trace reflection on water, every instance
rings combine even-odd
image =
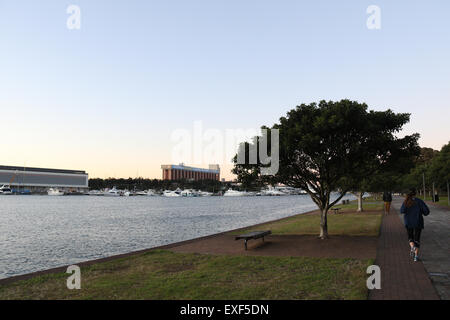
[[[124,197],[112,198],[81,196],[56,197],[40,196],[0,196],[0,278],[46,269],[157,246],[243,227],[316,209],[309,196],[264,197],[211,197],[189,198],[139,197]]]

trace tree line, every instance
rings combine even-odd
[[[417,158],[411,171],[400,179],[399,183],[401,187],[411,186],[417,189],[418,193],[426,198],[431,199],[433,194],[450,195],[449,185],[450,179],[450,142],[442,147],[440,151],[429,148],[422,148],[419,157]]]
[[[150,189],[159,190],[174,190],[178,188],[183,189],[192,189],[213,192],[221,191],[230,187],[229,183],[225,183],[215,180],[207,180],[193,181],[184,179],[175,181],[157,179],[137,178],[130,178],[126,179],[122,178],[108,178],[104,179],[98,178],[93,178],[89,179],[89,188],[92,190],[99,190],[116,187],[118,189],[134,191],[137,190],[141,191]]]

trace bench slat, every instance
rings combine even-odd
[[[270,230],[265,230],[267,231],[256,231],[241,235],[235,237],[235,240],[246,239],[246,240],[251,239],[257,239],[268,235],[272,233],[271,232]]]

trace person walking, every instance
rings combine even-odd
[[[410,243],[410,255],[414,258],[414,262],[419,260],[420,238],[422,230],[424,227],[424,221],[423,216],[429,215],[430,211],[428,207],[425,202],[420,199],[416,198],[416,193],[413,188],[407,195],[401,207],[400,213],[404,215],[404,223],[407,230],[409,245]]]
[[[390,211],[390,208],[392,200],[392,193],[387,191],[386,190],[383,194],[383,198],[385,211],[385,215],[388,215]]]

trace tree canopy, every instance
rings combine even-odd
[[[432,160],[430,166],[430,170],[429,174],[430,174],[432,180],[437,183],[440,188],[444,188],[444,187],[450,180],[450,142],[443,146],[439,153]]]
[[[443,190],[447,189],[447,185],[450,180],[450,141],[448,144],[444,145],[440,151],[429,148],[421,148],[420,155],[415,163],[415,166],[406,174],[401,177],[398,189],[405,190],[412,188],[416,188],[421,193],[423,189],[423,183],[425,182],[426,191],[431,191],[431,186],[435,185],[438,190]]]
[[[380,170],[393,168],[398,158],[418,151],[417,142],[419,135],[415,134],[399,138],[395,136],[409,120],[409,114],[402,113],[396,114],[390,110],[382,111],[369,111],[366,104],[348,100],[342,100],[337,102],[329,101],[322,101],[318,103],[302,104],[289,112],[269,129],[279,129],[279,171],[272,177],[268,178],[260,177],[260,170],[264,165],[258,161],[257,164],[246,163],[237,163],[235,156],[235,172],[240,180],[251,177],[255,177],[261,181],[268,180],[304,189],[321,210],[320,238],[328,238],[327,212],[334,205],[349,191],[358,188],[364,178]],[[259,141],[256,137],[251,143],[246,143],[247,147],[241,150],[247,150]],[[338,196],[332,199],[333,191],[338,191]]]

